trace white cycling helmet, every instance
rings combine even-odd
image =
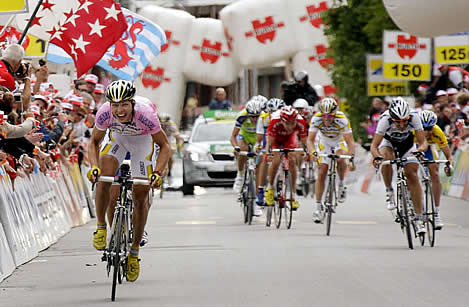
[[[257,100],[251,100],[249,101],[248,101],[245,108],[249,116],[258,116],[261,114],[262,110],[262,103]]]
[[[263,112],[267,107],[267,98],[261,95],[256,95],[251,98],[250,101],[257,101],[260,105]]]
[[[319,111],[324,114],[326,114],[335,113],[337,109],[338,106],[336,101],[334,98],[326,97],[327,98],[323,98],[319,104]]]
[[[432,111],[428,110],[424,110],[419,113],[419,116],[422,123],[424,129],[427,128],[434,127],[437,122],[437,115]]]
[[[266,111],[271,113],[276,111],[285,106],[285,102],[282,99],[278,98],[272,98],[268,101]]]
[[[406,119],[409,117],[410,113],[410,108],[407,102],[401,97],[397,97],[392,99],[392,102],[389,108],[389,113],[391,117],[392,118],[398,120]]]
[[[305,99],[299,98],[294,101],[293,106],[295,108],[300,108],[304,109],[308,107],[309,106],[307,101]]]

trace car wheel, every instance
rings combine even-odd
[[[183,182],[182,189],[183,195],[194,195],[194,185],[192,184],[188,184],[186,181],[185,176],[185,172],[183,168]]]

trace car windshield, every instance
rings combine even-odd
[[[215,123],[202,124],[198,125],[193,135],[192,142],[204,142],[225,141],[229,141],[231,136],[234,125],[234,122],[229,122],[219,123],[213,122]]]

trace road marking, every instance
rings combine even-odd
[[[211,225],[216,224],[216,221],[177,221],[176,224],[179,225]]]
[[[337,224],[355,225],[374,225],[378,223],[374,221],[373,221],[336,221]]]

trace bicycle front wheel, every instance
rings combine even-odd
[[[326,224],[326,235],[329,236],[330,234],[331,227],[332,221],[333,208],[334,196],[335,195],[334,190],[334,184],[331,179],[328,184],[325,203]]]
[[[435,206],[434,202],[432,189],[431,184],[430,182],[426,182],[425,187],[425,222],[427,230],[428,241],[430,246],[434,247],[436,231],[435,230],[435,225],[434,221],[435,215]]]
[[[273,207],[274,213],[274,218],[276,226],[276,228],[280,228],[282,216],[283,200],[281,199],[282,195],[282,191],[283,181],[277,178],[275,186],[276,188],[275,194],[274,209]]]
[[[248,224],[251,225],[253,217],[254,211],[254,204],[256,197],[256,191],[254,179],[254,175],[252,171],[250,171],[249,174],[249,180],[247,197],[247,201],[248,205],[247,204],[248,218]]]
[[[400,195],[401,209],[401,223],[403,223],[403,227],[404,227],[408,243],[408,245],[409,249],[413,249],[413,241],[411,229],[411,225],[409,217],[409,204],[407,201],[408,197],[407,192],[408,194],[406,187],[400,187],[401,191]]]
[[[291,228],[292,220],[292,204],[293,200],[292,179],[290,173],[287,171],[285,171],[285,179],[283,193],[283,199],[285,200],[284,205],[285,223],[286,228],[289,229]]]
[[[123,225],[123,215],[122,208],[119,208],[118,214],[116,216],[116,225],[114,235],[114,247],[112,251],[112,255],[113,275],[112,283],[111,300],[115,301],[116,290],[116,286],[118,281],[118,276],[120,273],[120,261],[121,253],[122,233],[124,232]]]

